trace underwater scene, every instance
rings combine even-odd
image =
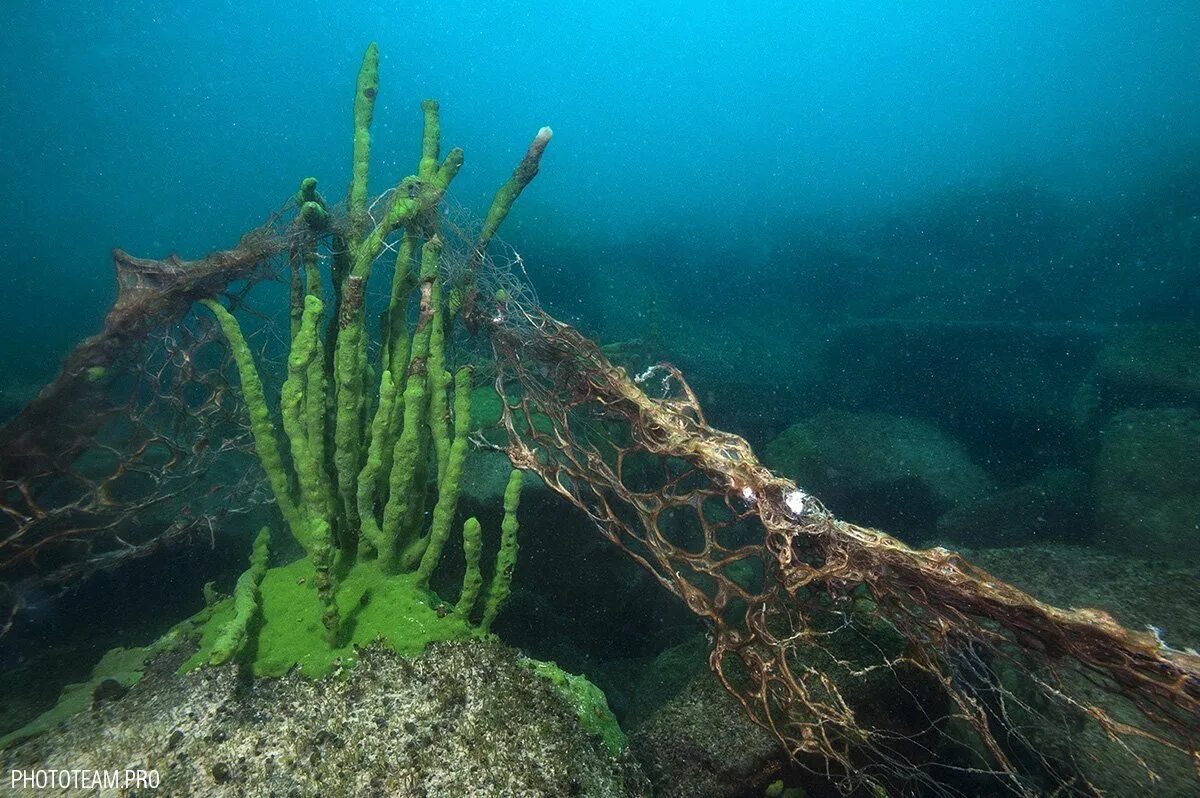
[[[0,27],[3,328],[0,344],[0,795],[480,798],[832,798],[1200,796],[1200,5],[1193,2],[1090,2],[496,3],[16,2]]]

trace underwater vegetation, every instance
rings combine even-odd
[[[255,673],[281,675],[300,662],[309,675],[320,675],[336,659],[345,663],[354,648],[381,638],[401,652],[418,653],[430,642],[487,633],[509,592],[515,558],[521,473],[514,469],[505,493],[501,539],[493,577],[480,603],[478,627],[472,619],[481,590],[481,525],[471,517],[460,527],[468,567],[453,611],[426,593],[455,519],[470,431],[474,369],[469,363],[447,372],[446,338],[474,286],[464,283],[452,297],[442,297],[438,205],[464,160],[457,148],[441,159],[438,108],[434,101],[423,102],[424,132],[418,172],[392,190],[376,220],[366,206],[371,123],[378,86],[378,52],[373,45],[365,55],[356,91],[353,166],[346,225],[331,236],[333,301],[326,316],[316,237],[328,233],[333,222],[313,178],[304,180],[297,196],[298,219],[314,236],[292,246],[291,343],[279,404],[280,426],[273,421],[253,356],[235,316],[213,299],[202,303],[216,317],[234,356],[256,450],[288,530],[308,555],[306,562],[271,573],[257,562],[237,584],[232,618],[214,617],[229,626],[197,655],[219,665],[234,657],[246,642],[246,628],[259,608],[262,620],[254,643]],[[382,319],[378,382],[368,364],[368,336],[363,294],[373,265],[397,230],[400,234],[387,309]],[[482,235],[489,239],[536,170],[536,161],[550,134],[537,138],[533,163],[499,191]],[[294,615],[305,605],[323,627],[324,655],[312,624],[297,626]],[[426,526],[427,468],[437,487],[430,522]],[[409,331],[409,303],[417,294],[417,324]],[[280,448],[281,430],[288,444],[286,459]]]
[[[817,494],[863,495],[873,478],[897,483],[917,471],[931,489],[925,515],[897,507],[896,524],[927,527],[949,507],[995,493],[989,478],[932,425],[878,414],[824,413],[789,429],[767,449],[768,463],[803,477],[801,486],[764,465],[744,438],[714,427],[682,371],[662,361],[638,367],[542,309],[495,233],[537,171],[551,132],[543,127],[479,225],[469,227],[447,210],[445,194],[464,163],[462,150],[441,153],[439,106],[424,101],[422,151],[415,174],[373,198],[368,189],[372,122],[379,85],[375,45],[365,54],[355,87],[352,180],[345,206],[327,201],[308,177],[284,212],[233,248],[197,261],[143,261],[116,254],[122,291],[103,331],[72,352],[60,376],[0,432],[0,468],[10,520],[2,565],[12,573],[47,572],[68,580],[238,515],[271,508],[230,597],[208,591],[205,608],[145,649],[113,652],[51,712],[5,738],[7,768],[129,760],[138,751],[180,791],[321,794],[334,781],[345,794],[648,795],[651,789],[600,689],[551,663],[519,657],[492,632],[513,588],[517,557],[523,487],[559,497],[703,626],[701,652],[685,647],[658,663],[668,672],[704,659],[711,681],[686,688],[694,718],[729,747],[780,750],[780,761],[742,776],[765,796],[839,790],[852,794],[1095,794],[1095,760],[1113,761],[1141,784],[1195,775],[1200,712],[1200,658],[1171,646],[1156,632],[1126,629],[1104,611],[1051,607],[944,547],[922,549],[835,516]],[[494,528],[460,512],[469,456],[503,453],[505,474]],[[273,276],[287,282],[285,324],[273,346],[252,291]],[[689,757],[664,746],[673,725],[659,715],[650,724],[655,766]],[[866,469],[830,477],[812,454],[835,449]],[[368,287],[372,275],[390,277],[381,314],[373,316]],[[1137,443],[1108,443],[1115,476]],[[156,512],[173,518],[171,525],[133,537]],[[653,789],[671,795],[670,772],[664,764]],[[444,566],[461,547],[461,576]],[[1118,415],[1125,428],[1155,421]]]

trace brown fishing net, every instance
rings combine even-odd
[[[230,390],[233,368],[223,340],[208,319],[197,319],[191,310],[195,299],[226,290],[240,297],[260,280],[278,273],[297,234],[295,225],[281,223],[281,214],[244,236],[234,249],[216,252],[197,261],[138,259],[118,249],[113,254],[119,293],[101,332],[80,343],[68,357],[59,375],[28,405],[0,429],[0,634],[7,630],[31,591],[54,593],[77,584],[88,575],[202,536],[209,541],[228,517],[262,507],[267,496],[256,465],[238,390]]]
[[[1127,631],[1101,610],[1060,610],[1039,602],[943,549],[914,550],[886,534],[839,521],[814,497],[762,467],[744,439],[709,426],[693,392],[675,368],[660,363],[634,378],[608,361],[594,342],[536,308],[521,306],[504,290],[498,303],[482,311],[501,370],[495,385],[505,398],[503,421],[513,464],[538,472],[548,486],[582,510],[601,531],[707,623],[711,637],[711,668],[756,722],[773,732],[798,762],[823,771],[846,790],[882,794],[1043,795],[1145,794],[1161,777],[1195,788],[1200,722],[1200,657],[1167,648],[1154,634]]]

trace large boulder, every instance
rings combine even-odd
[[[821,366],[821,380],[809,390],[823,397],[826,403],[848,410],[882,412],[926,418],[954,436],[979,457],[983,454],[1015,471],[1035,471],[1053,465],[1071,454],[1074,443],[1072,396],[1087,374],[1101,340],[1099,330],[1085,325],[997,321],[907,320],[878,319],[843,323],[828,330],[828,342],[817,358]]]
[[[1090,502],[1089,476],[1078,469],[1056,468],[1042,472],[1029,482],[987,496],[977,501],[952,509],[939,519],[937,529],[939,537],[960,544],[982,547],[997,547],[1028,543],[1045,543],[1055,541],[1082,542],[1091,537],[1093,530]]]
[[[1200,570],[1180,561],[1149,561],[1123,554],[1104,553],[1090,546],[1032,545],[963,552],[970,561],[1042,600],[1061,607],[1100,607],[1130,629],[1152,629],[1165,643],[1179,650],[1200,647],[1200,617],[1194,610],[1200,603]],[[1198,794],[1194,764],[1186,753],[1127,735],[1120,742],[1109,736],[1101,725],[1079,713],[1064,712],[1061,702],[1047,703],[1045,692],[1031,690],[1028,680],[1011,682],[1022,700],[1009,702],[1030,743],[1048,756],[1064,763],[1071,761],[1092,788],[1087,794],[1179,798]],[[1059,672],[1074,695],[1109,713],[1115,721],[1145,728],[1147,718],[1119,696],[1103,690],[1085,673],[1063,667]],[[1043,714],[1024,719],[1022,705]],[[1159,776],[1153,782],[1135,756]],[[1047,718],[1075,719],[1074,727]]]
[[[940,515],[952,508],[978,500],[993,489],[988,475],[972,462],[964,449],[928,422],[886,414],[825,411],[788,428],[765,448],[764,459],[770,467],[795,480],[802,488],[815,494],[839,517],[901,533],[924,535],[930,533]]]
[[[1092,374],[1075,395],[1075,422],[1086,432],[1094,433],[1104,421],[1122,409],[1170,406],[1200,406],[1200,329],[1191,324],[1132,326],[1113,336],[1097,354]]]
[[[606,737],[594,731],[604,709],[577,690],[578,677],[559,676],[553,666],[521,660],[515,651],[494,643],[473,641],[434,645],[412,661],[378,647],[366,650],[353,670],[315,681],[293,672],[282,678],[243,682],[235,667],[206,668],[180,676],[174,672],[182,653],[159,657],[139,683],[46,733],[0,753],[2,769],[157,770],[163,795],[248,796],[348,796],[385,795],[416,798],[595,796],[609,798],[649,795],[647,782],[627,750],[614,755],[610,746],[620,731]],[[37,795],[75,794],[68,790]]]
[[[1100,447],[1094,471],[1097,522],[1100,544],[1107,549],[1146,558],[1183,559],[1200,562],[1200,414],[1191,409],[1157,408],[1127,410],[1113,416],[1100,435]]]
[[[964,549],[963,554],[968,560],[1003,580],[1029,593],[1038,599],[1060,607],[1097,607],[1107,612],[1130,629],[1144,629],[1153,624],[1169,644],[1177,648],[1200,648],[1200,615],[1194,611],[1200,604],[1200,567],[1177,561],[1148,560],[1098,550],[1091,546],[1056,544],[1037,544],[1000,548]]]
[[[708,668],[709,647],[706,635],[696,634],[684,641],[661,652],[648,662],[643,662],[630,681],[628,707],[623,720],[631,728],[637,727],[661,707],[677,695],[699,674],[707,672]]]
[[[777,739],[769,732],[752,722],[736,699],[726,691],[712,673],[706,670],[697,674],[679,694],[656,712],[631,735],[630,745],[652,782],[656,798],[738,798],[759,792],[786,767],[786,755]]]

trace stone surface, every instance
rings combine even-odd
[[[1088,475],[1076,469],[1048,469],[1027,483],[985,497],[977,501],[951,510],[939,519],[937,527],[939,538],[959,544],[983,547],[1009,546],[1020,543],[1043,543],[1057,541],[1082,542],[1091,537],[1092,525]]]
[[[1149,625],[1159,626],[1166,640],[1177,648],[1200,648],[1200,619],[1193,610],[1200,605],[1200,568],[1185,563],[1142,559],[1102,552],[1088,546],[1052,544],[1006,548],[966,549],[961,551],[968,560],[1041,600],[1062,607],[1096,607],[1110,613],[1121,623],[1132,629],[1144,629]]]
[[[1177,649],[1200,648],[1200,620],[1194,610],[1200,603],[1200,569],[1178,562],[1150,561],[1100,552],[1089,547],[1053,545],[965,551],[966,558],[1044,601],[1063,607],[1095,607],[1107,612],[1132,630],[1153,627],[1166,643]],[[1038,717],[1024,726],[1032,742],[1044,751],[1064,761],[1073,754],[1076,765],[1093,786],[1096,794],[1118,796],[1150,795],[1177,798],[1196,795],[1196,775],[1188,757],[1155,744],[1127,738],[1129,745],[1161,779],[1151,785],[1143,768],[1104,733],[1102,726],[1079,719],[1070,729],[1072,741],[1063,726]],[[1146,720],[1128,704],[1067,669],[1063,672],[1076,694],[1103,708],[1119,721],[1142,726]],[[1062,707],[1045,708],[1045,697],[1024,692],[1030,706],[1050,709],[1050,718],[1058,715]]]
[[[1083,324],[1053,323],[878,319],[847,322],[829,329],[827,346],[820,352],[821,380],[808,389],[825,403],[856,411],[885,412],[928,419],[968,447],[977,459],[1001,463],[1004,468],[1022,470],[1021,479],[1070,457],[1074,436],[1073,394],[1089,373],[1103,331]]]
[[[519,662],[517,653],[496,643],[473,642],[435,645],[411,662],[383,649],[367,649],[355,668],[339,676],[314,681],[293,673],[280,679],[240,680],[235,668],[204,669],[181,676],[174,675],[181,654],[155,661],[144,679],[120,698],[104,702],[48,733],[0,753],[1,768],[158,769],[162,795],[243,796],[395,796],[417,798],[602,796],[609,798],[649,795],[647,782],[627,751],[613,758],[602,740],[583,731],[573,709],[547,681]]]
[[[1127,410],[1115,415],[1103,429],[1094,474],[1097,525],[1100,545],[1111,551],[1127,553],[1143,558],[1185,559],[1191,562],[1200,562],[1200,413],[1190,409],[1158,408]]]
[[[1093,372],[1075,397],[1076,424],[1093,432],[1107,418],[1123,409],[1168,406],[1200,406],[1200,329],[1191,324],[1135,326],[1122,330],[1110,338],[1096,356]]]
[[[816,495],[839,517],[901,533],[928,535],[940,515],[951,508],[977,500],[992,489],[988,475],[971,461],[964,449],[931,424],[920,420],[879,413],[852,413],[841,411],[825,411],[788,428],[765,448],[764,459],[768,466],[795,480],[804,489]]]
[[[708,666],[709,646],[705,635],[697,634],[683,642],[666,649],[637,669],[631,684],[632,697],[626,719],[628,727],[636,727],[662,706],[677,695],[699,674],[707,672]]]
[[[755,794],[754,789],[763,790],[784,767],[785,754],[775,737],[749,720],[743,709],[710,672],[704,671],[696,676],[679,694],[656,712],[631,735],[631,747],[653,784],[655,798],[734,798]]]

